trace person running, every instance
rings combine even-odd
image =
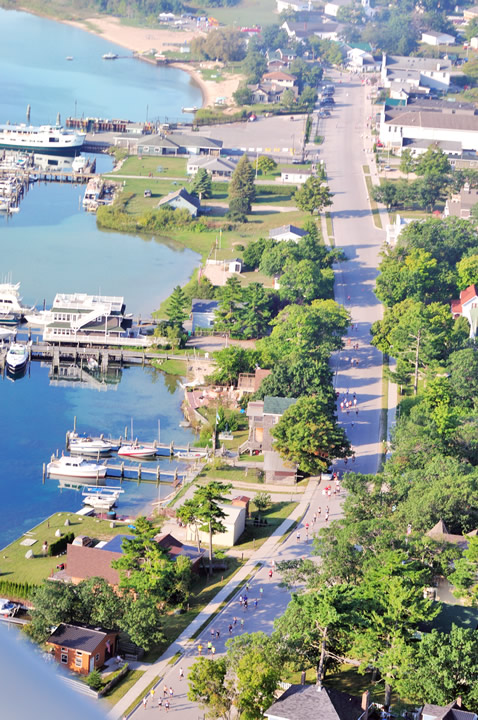
[[[262,598],[263,594],[263,588],[262,586],[259,590],[260,595]]]
[[[152,701],[154,700],[155,690],[155,688],[153,687],[150,692],[151,697]]]
[[[167,713],[169,710],[170,704],[168,700],[166,699],[164,703],[164,706]]]
[[[237,618],[235,615],[233,618],[233,626],[236,626],[237,622]]]
[[[214,656],[216,652],[216,649],[213,645],[211,651],[213,656]]]
[[[180,681],[183,679],[184,675],[184,671],[182,667],[180,667],[179,670],[179,677]]]
[[[254,607],[257,608],[258,604],[258,600],[259,599],[255,598],[254,603]]]
[[[216,639],[219,639],[220,635],[220,631],[218,630],[216,630]]]
[[[354,397],[353,402],[354,407],[358,406],[357,405],[357,399],[358,398]]]
[[[212,627],[210,632],[211,636],[211,639],[214,639],[215,632],[213,628]]]
[[[228,627],[228,630],[229,634],[232,634],[233,627],[231,623],[230,623]]]
[[[143,706],[145,710],[147,708],[148,696],[148,695],[147,695],[143,697]]]
[[[247,610],[248,608],[248,602],[246,599],[244,602],[244,610]]]
[[[300,533],[301,532],[297,531],[296,538],[299,543],[300,540]]]
[[[174,692],[172,687],[170,685],[169,690],[169,695],[172,700],[174,693]]]
[[[317,517],[316,513],[314,513],[313,518],[313,524],[315,524]]]
[[[212,645],[211,641],[209,641],[207,645],[208,653],[211,651]]]
[[[198,655],[201,655],[203,648],[203,647],[200,643],[198,646]]]
[[[158,708],[160,709],[162,708],[162,704],[163,704],[161,696],[158,699]]]
[[[163,696],[166,697],[168,696],[168,686],[166,685],[164,685],[163,690]]]
[[[241,622],[241,627],[243,630],[244,626],[244,620],[242,617]]]
[[[273,569],[270,569],[268,574],[270,579],[272,578],[273,571],[271,570]]]

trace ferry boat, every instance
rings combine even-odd
[[[10,346],[6,356],[6,362],[7,370],[13,373],[22,371],[25,367],[28,361],[29,354],[28,353],[28,348],[24,345],[15,343]]]
[[[85,139],[85,134],[66,130],[60,126],[28,126],[24,124],[6,124],[0,126],[0,148],[19,149],[24,151],[37,152],[59,155],[74,154],[83,146]]]
[[[52,460],[47,466],[48,475],[52,477],[74,477],[89,478],[93,479],[98,478],[105,478],[107,470],[105,465],[90,462],[80,456],[73,457],[69,456],[62,456]]]

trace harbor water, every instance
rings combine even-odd
[[[56,479],[42,483],[42,466],[55,451],[64,449],[66,431],[71,428],[76,415],[80,432],[120,436],[133,420],[135,437],[156,440],[159,426],[162,442],[194,441],[192,431],[180,428],[182,391],[177,380],[151,368],[129,368],[109,375],[106,383],[94,378],[87,382],[71,376],[59,381],[51,381],[49,368],[32,362],[26,376],[16,381],[0,377],[0,548],[53,512],[80,509],[81,495],[71,490],[60,490]],[[22,200],[20,212],[10,217],[0,216],[0,280],[9,275],[14,282],[20,281],[24,305],[50,305],[56,292],[79,292],[124,295],[127,311],[146,318],[177,284],[185,283],[200,259],[198,255],[169,240],[98,231],[95,216],[82,212],[79,200],[85,188],[66,184],[36,184]],[[106,63],[100,56],[111,51],[124,55],[126,51],[78,29],[22,13],[0,10],[0,121],[24,122],[27,104],[32,105],[31,119],[34,124],[54,122],[59,111],[63,118],[74,113],[93,116],[143,120],[147,111],[150,120],[165,113],[180,115],[180,107],[200,104],[200,92],[185,73],[168,68],[156,68],[131,58]],[[172,487],[124,482],[125,491],[119,501],[118,513],[140,512],[151,505],[151,501],[170,492]],[[98,170],[108,169],[109,158],[100,157]],[[66,54],[76,59],[66,63]]]

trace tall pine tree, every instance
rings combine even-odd
[[[230,211],[233,212],[240,207],[241,211],[246,214],[251,212],[251,206],[256,194],[255,191],[254,179],[255,175],[254,170],[246,155],[244,154],[237,165],[229,184],[229,197]]]
[[[181,326],[186,319],[187,315],[185,311],[185,307],[188,301],[181,287],[178,284],[174,289],[170,297],[168,305],[165,312],[172,324],[176,326]]]

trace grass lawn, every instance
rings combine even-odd
[[[1,579],[12,582],[24,582],[40,584],[42,580],[48,578],[65,556],[53,557],[43,557],[41,550],[43,541],[47,541],[50,545],[56,540],[55,531],[59,528],[63,534],[73,532],[77,535],[85,535],[98,540],[106,540],[120,533],[124,533],[126,525],[118,525],[111,529],[109,521],[79,516],[73,513],[64,512],[55,514],[31,530],[27,536],[22,536],[2,550],[2,572]],[[36,543],[31,546],[19,545],[27,537],[35,538]],[[30,548],[34,552],[34,558],[25,559],[25,554]],[[65,527],[65,519],[69,519],[70,525]],[[78,508],[81,504],[81,498],[79,494]]]
[[[255,549],[259,548],[272,533],[292,512],[297,507],[298,503],[282,501],[281,502],[273,503],[269,509],[262,513],[262,517],[267,520],[268,525],[260,526],[246,525],[245,530],[235,546],[235,549],[244,550]],[[258,517],[258,512],[253,501],[250,503],[251,517]]]
[[[154,177],[163,175],[164,176],[183,178],[187,177],[186,169],[187,165],[187,159],[170,156],[145,157],[129,156],[122,164],[119,170],[109,173],[114,177],[115,174],[136,176],[140,175],[148,177],[151,172]]]
[[[126,675],[123,681],[113,688],[104,698],[105,703],[111,706],[115,705],[131,688],[143,676],[145,671],[135,670],[130,670]]]
[[[382,229],[382,224],[380,216],[379,209],[377,203],[373,200],[372,195],[373,184],[369,175],[365,175],[365,180],[369,196],[369,200],[371,208],[374,223],[376,227]]]
[[[234,557],[228,557],[228,568],[220,574],[218,573],[209,578],[209,576],[202,575],[196,579],[192,588],[192,593],[189,605],[189,610],[181,614],[169,614],[164,619],[163,626],[165,637],[165,641],[155,646],[143,657],[143,662],[154,662],[186,628],[203,608],[208,605],[215,596],[242,566],[243,562],[239,559]]]
[[[187,362],[180,360],[166,360],[162,361],[159,361],[153,365],[167,374],[181,376],[186,376],[187,372]]]
[[[221,480],[227,483],[234,483],[234,481],[262,484],[263,480],[259,480],[259,471],[254,468],[236,468],[232,466],[227,466],[221,469],[213,469],[209,468],[202,471],[198,477],[207,479],[208,480]]]
[[[216,7],[212,7],[208,10],[208,14],[216,18],[219,22],[227,25],[250,26],[252,22],[261,25],[269,25],[274,19],[275,15],[276,5],[274,0],[242,0],[239,4],[233,7],[226,7],[220,8]],[[200,13],[206,13],[204,6],[200,6]]]

